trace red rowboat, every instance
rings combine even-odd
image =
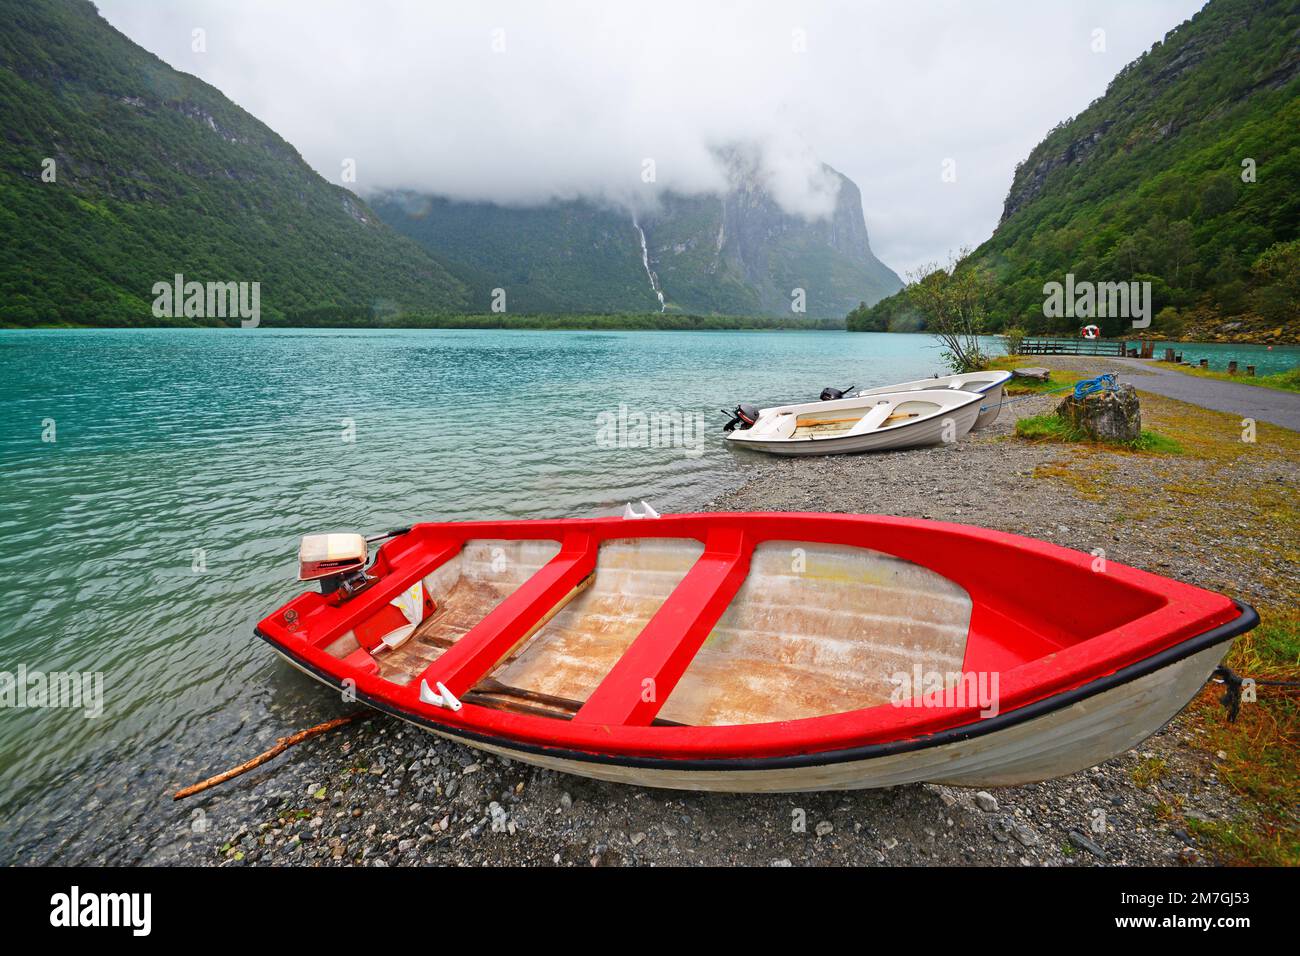
[[[322,593],[304,593],[260,622],[256,633],[298,668],[370,705],[468,745],[533,764],[602,779],[654,786],[723,791],[791,791],[886,786],[919,781],[981,786],[1018,784],[1074,772],[1132,748],[1175,716],[1211,675],[1235,636],[1256,626],[1255,611],[1222,595],[1036,540],[967,526],[883,516],[762,513],[708,513],[658,517],[419,524],[390,537],[367,568],[364,538],[339,534],[303,539],[303,574],[322,579]]]

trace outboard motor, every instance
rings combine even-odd
[[[846,394],[857,386],[851,385],[843,390],[832,387],[828,387],[823,389],[820,395],[820,401],[829,401],[844,398]]]
[[[340,591],[346,601],[375,582],[365,572],[368,556],[368,541],[361,534],[318,534],[304,536],[301,541],[299,555],[299,581],[319,581],[321,593],[327,595]]]
[[[760,411],[755,405],[747,403],[739,403],[731,413],[722,409],[722,413],[730,418],[729,422],[724,426],[724,431],[728,432],[739,429],[743,430],[752,427],[758,419]]]
[[[367,537],[353,533],[334,533],[306,535],[301,540],[299,554],[299,581],[318,581],[321,593],[325,595],[340,594],[340,601],[349,600],[375,583],[379,578],[368,574],[369,546],[411,532],[412,527],[403,527]]]

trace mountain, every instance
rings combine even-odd
[[[798,316],[792,309],[794,289],[803,289],[807,318],[838,317],[862,301],[872,302],[902,287],[899,278],[870,251],[859,189],[846,177],[824,166],[839,188],[831,215],[814,220],[784,211],[768,192],[755,165],[729,156],[730,187],[724,194],[663,195],[653,210],[638,215],[588,200],[559,201],[536,207],[518,208],[402,193],[372,199],[372,206],[385,222],[424,245],[471,287],[476,309],[489,308],[492,289],[504,289],[510,312],[592,311],[635,312],[658,310],[698,314]]]
[[[473,312],[489,312],[493,288],[506,289],[506,307],[509,313],[600,312],[657,312],[660,306],[650,286],[631,217],[579,200],[516,208],[481,202],[462,202],[410,193],[393,193],[370,200],[379,218],[432,252],[452,269],[471,291]]]
[[[315,174],[291,145],[206,83],[171,68],[112,28],[87,0],[0,0],[0,254],[0,325],[62,324],[123,325],[159,324],[152,314],[154,283],[171,281],[175,273],[199,282],[259,282],[264,319],[282,321],[330,310],[365,315],[379,309],[410,306],[437,311],[463,310],[468,304],[468,289],[421,247],[387,227],[358,197]]]
[[[491,310],[493,289],[505,288],[509,313],[677,313],[837,318],[859,301],[874,301],[900,287],[899,279],[870,252],[858,188],[836,172],[839,194],[832,216],[809,220],[787,213],[769,196],[756,169],[731,156],[732,186],[724,195],[669,196],[641,217],[581,199],[525,209],[402,194],[386,196],[372,206],[314,172],[291,145],[203,81],[173,69],[107,24],[88,0],[0,0],[0,281],[0,325],[138,325],[214,323],[209,312],[182,317],[179,298],[166,318],[154,314],[158,283],[259,283],[262,319],[269,323],[335,324],[400,323],[403,316]],[[790,309],[795,288],[805,289],[805,312]]]
[[[1147,335],[1294,341],[1300,334],[1300,6],[1278,0],[1214,0],[1117,74],[1104,95],[1077,116],[1056,126],[1016,169],[1000,222],[992,237],[959,265],[986,270],[995,281],[990,314],[993,329],[1017,325],[1034,332],[1075,330],[1079,321],[1044,318],[1044,283],[1063,282],[1069,272],[1080,282],[1151,282],[1155,319]],[[875,329],[916,322],[901,295],[850,315],[850,328]],[[1127,319],[1099,320],[1106,335],[1132,331]]]

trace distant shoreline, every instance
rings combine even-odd
[[[403,330],[608,331],[851,331],[843,319],[792,319],[756,316],[705,316],[656,313],[594,314],[530,314],[518,315],[462,314],[443,316],[416,314],[366,321],[350,319],[311,321],[266,319],[257,328],[279,330],[399,331]],[[238,324],[196,321],[145,323],[126,326],[58,323],[35,325],[0,324],[0,331],[118,330],[124,331],[169,330],[240,329]],[[1237,338],[1173,338],[1151,333],[1124,337],[1127,342],[1152,341],[1171,345],[1270,346],[1285,348],[1300,348],[1300,342],[1292,340],[1262,341],[1248,334]],[[933,336],[927,330],[896,330],[873,334]],[[998,331],[986,333],[985,337],[998,338]],[[1063,333],[1058,338],[1071,337]]]
[[[264,319],[257,328],[270,329],[323,329],[373,331],[451,329],[482,330],[600,331],[604,330],[661,331],[846,331],[845,319],[793,319],[753,316],[706,316],[649,313],[645,314],[528,314],[518,315],[464,314],[441,316],[415,314],[369,320],[352,319],[292,320]],[[189,322],[163,322],[120,325],[69,324],[27,325],[0,324],[0,331],[98,329],[142,330],[151,329],[239,329],[238,323],[193,321]]]

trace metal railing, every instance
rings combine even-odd
[[[1124,356],[1126,352],[1126,341],[1118,339],[1103,339],[1027,337],[1021,341],[1018,351],[1020,355],[1093,355]]]

